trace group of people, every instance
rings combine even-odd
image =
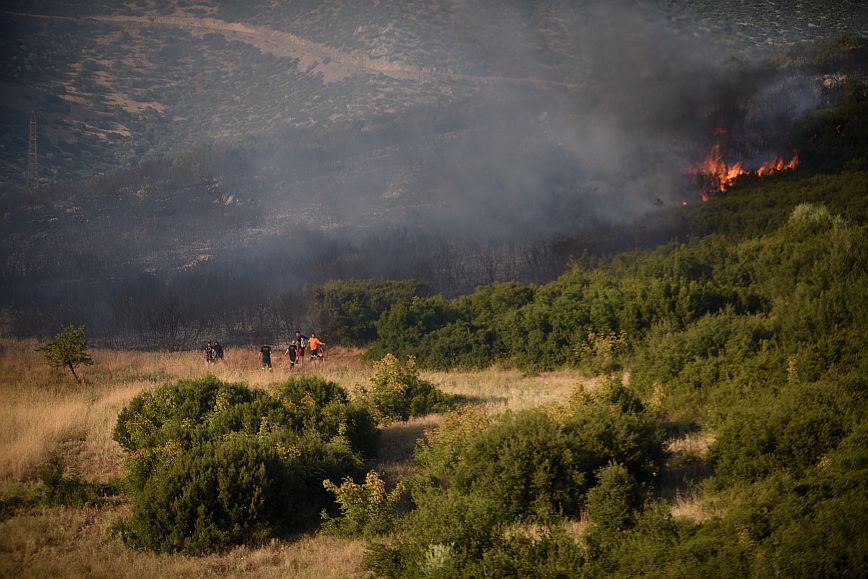
[[[219,341],[215,342],[209,340],[204,352],[204,357],[207,363],[214,363],[224,359],[224,351],[222,346]]]
[[[284,352],[284,357],[288,357],[289,369],[302,364],[306,355],[311,360],[321,360],[324,356],[326,343],[317,338],[316,334],[311,333],[310,337],[302,335],[300,330],[296,330],[295,335]],[[215,342],[209,340],[204,350],[204,356],[206,363],[211,364],[224,359],[224,350],[219,341]],[[272,347],[266,343],[261,346],[259,353],[260,369],[272,370],[272,363],[271,359]]]
[[[289,362],[289,368],[292,369],[298,364],[303,364],[306,352],[310,360],[323,359],[326,344],[317,338],[315,334],[311,333],[310,337],[302,335],[300,330],[295,330],[295,339],[292,339],[284,353],[284,357],[287,357]],[[265,369],[272,370],[272,366],[271,357],[272,349],[270,345],[266,343],[261,348],[259,354],[260,368]]]

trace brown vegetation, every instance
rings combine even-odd
[[[93,349],[94,366],[83,370],[83,385],[78,385],[66,374],[51,370],[37,350],[38,342],[2,340],[0,344],[0,385],[5,403],[0,411],[0,497],[38,487],[38,472],[52,453],[59,453],[68,469],[88,480],[109,481],[121,474],[123,454],[111,437],[118,413],[139,392],[173,380],[200,376],[209,372],[226,381],[242,381],[258,388],[293,375],[317,374],[346,386],[351,392],[370,379],[371,368],[361,360],[360,350],[333,348],[325,361],[307,362],[293,371],[277,351],[273,357],[274,371],[260,371],[255,347],[227,348],[224,362],[208,365],[200,352],[163,353]],[[131,551],[109,537],[106,531],[111,522],[127,510],[124,498],[103,506],[82,508],[42,507],[20,509],[0,524],[0,576],[90,575],[99,576],[135,576],[150,575],[199,576],[213,573],[225,576],[254,576],[343,577],[360,576],[364,542],[330,537],[306,536],[256,547],[242,547],[225,554],[196,558],[160,555]],[[492,369],[480,372],[429,372],[423,376],[447,392],[459,395],[494,412],[521,409],[567,399],[578,378],[566,371],[527,376],[513,370]],[[383,432],[381,455],[371,467],[384,472],[390,484],[409,472],[409,462],[416,440],[439,423],[439,416],[429,416],[391,425]]]

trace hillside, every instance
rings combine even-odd
[[[116,324],[130,310],[138,317],[154,303],[174,304],[183,317],[210,321],[162,344],[187,345],[205,331],[252,339],[309,313],[288,303],[304,303],[303,287],[337,278],[415,278],[452,297],[494,280],[549,281],[577,256],[649,247],[683,235],[691,228],[689,207],[700,199],[694,170],[714,143],[724,147],[724,161],[753,170],[777,156],[794,154],[794,123],[808,111],[842,101],[848,77],[864,73],[864,44],[857,39],[829,40],[834,34],[862,32],[866,19],[858,3],[836,3],[834,11],[806,1],[796,11],[774,8],[757,15],[752,2],[733,3],[724,14],[715,3],[411,2],[331,2],[297,2],[279,11],[267,3],[7,3],[0,14],[3,98],[0,108],[0,202],[3,256],[0,300],[13,317],[7,330],[24,335],[47,332],[71,317],[94,328],[103,339],[126,340],[131,328]],[[36,194],[23,190],[28,113],[36,111],[40,181]],[[204,293],[219,294],[224,320],[196,305]],[[267,324],[256,311],[284,311]],[[801,49],[794,41],[820,39],[818,47]]]
[[[690,236],[655,249],[584,258],[550,284],[494,283],[452,300],[426,294],[413,282],[333,281],[316,293],[327,341],[375,339],[369,358],[387,352],[413,356],[426,371],[388,357],[366,366],[359,351],[334,347],[326,359],[290,370],[280,357],[273,373],[257,370],[256,348],[232,347],[221,364],[207,365],[197,352],[163,353],[96,349],[82,388],[40,362],[34,341],[0,341],[6,404],[0,501],[0,566],[7,575],[115,573],[120,560],[125,573],[333,576],[546,577],[721,576],[856,577],[866,567],[866,374],[868,242],[868,93],[862,84],[840,106],[808,116],[799,125],[806,138],[802,168],[765,179],[749,175],[721,196],[690,207]],[[453,396],[448,412],[429,412],[421,402],[409,420],[381,421],[376,457],[349,464],[356,477],[340,484],[330,461],[356,448],[360,421],[340,414],[349,400],[357,412],[383,413],[389,400],[400,408],[425,383]],[[284,513],[285,498],[321,501],[324,488],[338,489],[325,521],[287,531],[310,507]],[[322,397],[340,385],[348,390],[321,417]],[[303,435],[287,431],[286,412],[311,428]],[[274,474],[279,465],[295,474],[287,481]],[[214,473],[237,473],[228,484]]]
[[[648,35],[659,34],[665,21],[700,35],[710,51],[754,51],[814,38],[868,32],[868,18],[857,2],[839,3],[830,11],[823,2],[800,2],[800,10],[779,9],[757,12],[749,1],[721,12],[712,2],[671,3],[652,8],[633,2],[602,11],[593,1],[570,7],[550,1],[494,7],[485,2],[466,3],[460,8],[449,2],[372,3],[365,6],[333,0],[327,2],[293,3],[292,7],[274,12],[268,3],[174,2],[156,8],[145,3],[7,2],[0,21],[3,30],[2,107],[2,179],[7,183],[23,182],[29,110],[38,112],[45,181],[86,178],[155,157],[171,156],[208,141],[245,142],[268,135],[292,135],[294,129],[314,126],[323,131],[428,104],[443,108],[484,91],[534,87],[570,91],[608,81],[596,36],[616,34],[635,23]],[[657,45],[661,53],[645,64],[683,58],[664,42]],[[634,49],[640,49],[650,40],[636,36]]]

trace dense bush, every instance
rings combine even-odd
[[[656,417],[646,410],[637,397],[620,383],[610,383],[593,395],[577,395],[569,406],[513,413],[494,419],[479,409],[463,409],[446,417],[443,424],[416,452],[417,473],[408,482],[416,508],[405,520],[402,538],[390,547],[374,547],[367,562],[375,572],[388,576],[404,576],[431,573],[441,576],[534,569],[565,570],[581,561],[583,551],[575,541],[556,532],[562,517],[578,517],[584,508],[589,490],[595,488],[598,472],[607,475],[606,465],[615,460],[631,480],[650,484],[663,465],[662,432],[656,427]],[[547,535],[540,543],[522,537],[522,528],[538,523]],[[525,562],[514,557],[517,548],[528,558]],[[548,562],[546,554],[556,558]]]
[[[598,558],[603,557],[617,545],[621,536],[632,529],[643,506],[645,495],[645,489],[636,483],[628,470],[621,465],[613,462],[597,471],[598,484],[588,492],[587,511],[591,521],[591,526],[586,536],[586,541],[593,555]]]
[[[321,481],[359,474],[363,451],[373,451],[376,432],[370,413],[349,403],[347,395],[338,385],[316,378],[307,377],[272,386],[267,392],[222,382],[212,376],[199,380],[184,380],[139,394],[120,414],[114,437],[129,454],[125,467],[127,485],[132,493],[132,515],[114,524],[114,532],[132,547],[161,551],[181,551],[191,554],[224,549],[233,545],[311,527],[331,500]]]
[[[327,478],[323,483],[324,488],[335,495],[335,500],[340,506],[340,517],[332,517],[323,511],[324,522],[321,529],[321,533],[349,537],[370,537],[384,534],[392,530],[397,520],[397,506],[403,492],[403,485],[399,483],[391,492],[386,492],[385,483],[376,471],[369,471],[363,484],[355,483],[350,477],[346,477],[339,487]]]
[[[844,86],[845,104],[807,117],[794,135],[803,163],[798,170],[767,179],[747,178],[725,195],[685,211],[693,237],[675,241],[648,253],[623,254],[600,264],[584,259],[554,282],[534,288],[488,286],[452,302],[437,298],[386,312],[381,320],[389,342],[419,356],[420,366],[482,365],[498,360],[533,371],[570,365],[607,373],[630,368],[629,388],[613,380],[594,393],[578,392],[569,405],[494,418],[477,408],[446,415],[440,428],[416,450],[416,475],[407,482],[417,508],[407,517],[397,541],[371,548],[367,561],[373,572],[386,576],[756,576],[861,577],[868,562],[868,438],[866,392],[868,325],[868,130],[868,83],[856,75]],[[654,482],[665,467],[660,422],[674,433],[698,429],[712,442],[703,482],[688,480],[697,501],[712,503],[715,515],[698,520],[675,518]],[[791,53],[791,58],[846,60],[866,45],[848,41]],[[591,521],[580,537],[562,534],[563,518],[582,511]],[[448,359],[454,344],[464,344],[464,358]]]
[[[361,390],[360,401],[368,407],[378,423],[383,424],[406,419],[412,417],[445,410],[448,399],[446,395],[429,382],[420,378],[414,357],[409,358],[405,365],[393,355],[388,353],[383,359],[374,363],[374,372],[370,386]]]
[[[313,289],[314,304],[319,320],[321,333],[337,344],[352,345],[364,345],[374,340],[377,336],[375,323],[385,311],[396,303],[410,301],[414,296],[425,295],[426,291],[422,283],[412,280],[333,280]]]
[[[368,357],[379,358],[391,353],[402,359],[414,355],[419,360],[432,361],[436,358],[442,357],[446,352],[432,350],[423,346],[427,336],[443,328],[457,318],[457,311],[446,300],[439,296],[414,298],[408,302],[399,302],[384,312],[376,324],[378,339],[372,346],[368,353]]]
[[[717,469],[717,484],[759,480],[780,469],[798,476],[815,467],[824,455],[836,446],[852,426],[853,414],[850,397],[832,384],[820,383],[785,389],[782,395],[761,405],[749,406],[733,414],[725,425],[712,450]]]
[[[374,450],[377,433],[370,414],[365,410],[350,403],[347,393],[337,385],[317,377],[301,377],[270,387],[268,391],[252,390],[241,384],[225,383],[212,376],[196,380],[182,380],[139,394],[120,412],[113,436],[125,451],[132,453],[146,449],[157,449],[170,442],[185,449],[231,432],[239,432],[252,435],[272,429],[287,428],[296,431],[314,430],[323,440],[345,435],[353,448],[370,456]]]

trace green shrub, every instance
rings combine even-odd
[[[42,504],[53,506],[60,506],[81,507],[99,503],[107,496],[113,495],[116,491],[113,485],[91,481],[86,481],[75,471],[66,476],[64,461],[54,453],[39,473],[39,478],[42,484],[37,500]]]
[[[598,484],[588,492],[588,513],[591,518],[594,527],[606,533],[620,533],[633,527],[637,513],[644,503],[645,494],[643,490],[633,479],[629,472],[624,466],[613,462],[599,470],[596,474]]]
[[[313,290],[313,300],[321,325],[322,334],[330,336],[336,344],[363,346],[377,339],[376,322],[385,311],[398,302],[406,302],[419,295],[423,295],[427,292],[422,284],[413,280],[332,280]]]
[[[569,406],[510,413],[493,419],[479,409],[467,408],[445,415],[443,423],[416,451],[416,474],[407,482],[416,508],[403,522],[401,538],[390,546],[378,546],[369,552],[367,563],[374,572],[386,576],[472,576],[501,575],[557,576],[586,564],[583,547],[555,532],[564,517],[577,517],[584,509],[589,491],[595,489],[600,475],[604,488],[596,493],[598,518],[615,512],[621,519],[608,523],[619,529],[634,523],[634,510],[641,504],[665,457],[662,431],[636,395],[620,383],[613,380],[592,394],[577,394]],[[529,539],[522,530],[535,527],[542,532],[542,540]]]
[[[583,576],[586,565],[585,551],[575,538],[559,527],[543,529],[542,537],[511,536],[497,542],[485,552],[480,563],[463,569],[465,576],[508,577],[565,578]]]
[[[132,513],[130,519],[116,526],[115,531],[129,546],[161,552],[182,551],[191,555],[225,548],[256,538],[265,538],[272,530],[272,524],[286,515],[291,515],[281,503],[293,489],[283,487],[281,458],[272,446],[254,438],[236,436],[217,443],[199,445],[165,463],[146,480],[141,491],[134,496]]]
[[[524,412],[507,415],[474,438],[461,459],[453,464],[449,483],[459,490],[488,499],[496,504],[507,520],[529,518],[545,518],[555,514],[578,515],[584,502],[585,492],[590,482],[582,449],[563,427],[554,419],[542,412]]]
[[[211,421],[214,415],[242,404],[250,404],[258,394],[241,384],[225,384],[212,375],[198,380],[182,380],[140,393],[120,412],[112,437],[128,454],[144,449],[158,447],[170,441],[186,447],[193,444],[191,428],[203,424],[208,416]],[[221,425],[225,432],[240,428],[242,424],[230,424]],[[259,424],[247,426],[254,428],[253,432],[258,431]]]
[[[349,537],[371,537],[384,534],[392,530],[396,522],[397,515],[396,508],[403,492],[403,485],[399,483],[391,492],[386,493],[385,483],[374,470],[367,473],[364,484],[357,484],[347,476],[339,487],[327,479],[323,483],[324,488],[335,495],[335,501],[340,505],[340,516],[336,518],[331,517],[325,512],[321,513],[324,520],[321,533]]]
[[[611,334],[598,334],[593,331],[589,331],[586,340],[580,343],[577,349],[577,355],[578,361],[594,374],[608,373],[620,368],[620,358],[623,354],[626,347],[626,338],[623,333]]]
[[[596,558],[598,567],[608,559],[617,557],[624,536],[633,528],[641,510],[646,496],[645,489],[636,483],[626,468],[619,464],[613,462],[596,472],[598,484],[588,491],[587,511],[592,523],[584,538],[592,560]]]
[[[317,377],[299,377],[270,387],[268,391],[252,390],[241,384],[223,383],[212,375],[198,380],[182,380],[139,394],[121,411],[114,432],[114,438],[128,454],[148,449],[155,451],[170,443],[184,449],[232,432],[241,432],[252,435],[265,431],[286,428],[296,431],[313,430],[324,440],[345,436],[353,449],[371,457],[374,453],[378,433],[369,412],[362,407],[350,403],[346,391],[336,384]]]
[[[847,394],[825,382],[788,388],[779,396],[741,410],[729,419],[711,450],[711,456],[716,466],[716,481],[720,485],[743,481],[755,481],[779,469],[787,470],[796,475],[815,467],[823,455],[836,446],[849,429]]]
[[[610,383],[592,395],[577,395],[570,407],[509,413],[493,422],[482,413],[469,411],[448,415],[443,424],[429,441],[420,445],[416,453],[417,475],[411,483],[415,501],[417,492],[423,494],[427,488],[447,488],[486,498],[510,519],[530,519],[543,520],[555,514],[578,515],[584,505],[586,491],[596,483],[595,472],[613,460],[623,464],[637,481],[649,485],[661,470],[665,452],[663,448],[663,433],[635,395],[619,383]]]
[[[360,398],[367,406],[380,425],[412,417],[445,410],[448,397],[433,385],[419,377],[415,359],[411,357],[406,364],[402,364],[394,355],[387,354],[383,359],[374,363],[374,374],[371,379],[370,387],[362,389]]]
[[[382,314],[376,324],[378,340],[371,347],[367,354],[369,358],[379,358],[391,353],[401,358],[436,354],[420,347],[426,336],[439,329],[444,327],[457,318],[458,312],[450,303],[440,296],[432,297],[415,297],[407,302],[398,302]]]
[[[569,413],[564,420],[564,428],[577,447],[582,449],[585,472],[595,473],[612,461],[622,464],[639,484],[652,484],[661,471],[667,454],[664,447],[665,433],[658,423],[658,416],[646,408],[637,395],[618,380],[608,380],[590,395],[579,387],[569,403]]]
[[[251,390],[240,384],[225,384],[211,376],[200,380],[184,380],[140,394],[120,414],[114,437],[129,454],[125,466],[126,483],[132,494],[132,511],[130,517],[115,524],[114,531],[130,546],[162,552],[182,551],[189,554],[223,550],[232,545],[310,528],[317,522],[319,511],[329,505],[329,497],[321,481],[357,475],[363,460],[360,451],[372,451],[376,433],[370,413],[349,403],[346,393],[337,385],[318,378],[303,378],[272,386],[269,391]]]
[[[345,390],[335,383],[311,376],[291,379],[269,391],[272,396],[280,400],[282,404],[293,411],[296,429],[316,431],[325,439],[345,438],[352,448],[367,458],[373,457],[376,453],[380,431],[376,427],[374,417],[368,408],[361,404],[351,402]]]

